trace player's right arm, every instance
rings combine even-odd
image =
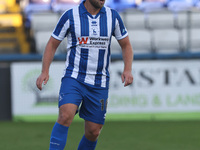
[[[57,48],[61,42],[62,41],[60,41],[56,39],[51,36],[47,44],[43,55],[42,64],[42,69],[41,73],[37,79],[36,84],[39,90],[42,90],[42,85],[44,82],[44,85],[48,82],[49,78],[49,68],[51,63],[53,59]]]

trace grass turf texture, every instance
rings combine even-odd
[[[96,150],[199,150],[200,146],[200,121],[194,121],[189,121],[106,121],[106,122],[98,142]],[[51,132],[54,123],[50,122],[36,123],[38,122],[0,122],[0,149],[5,150],[47,150],[49,143],[49,139]],[[69,132],[66,150],[76,150],[79,142],[84,132],[84,127],[83,121],[76,121],[72,123],[69,129]]]
[[[108,113],[106,116],[106,120],[109,121],[120,121],[141,120],[162,120],[196,120],[200,120],[200,113],[198,112],[190,112],[186,113],[149,113],[145,113],[127,114],[112,114]],[[57,118],[58,115],[35,115],[31,116],[27,115],[28,116],[24,115],[25,116],[14,116],[13,120],[16,121],[34,122],[36,121],[38,122],[42,121],[43,122],[49,122],[53,121],[54,122]],[[83,119],[80,119],[77,114],[74,119],[75,121],[79,121]]]

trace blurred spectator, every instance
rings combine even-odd
[[[21,10],[18,4],[19,3],[18,0],[0,0],[0,13],[19,13]]]
[[[26,28],[30,28],[31,22],[30,24],[31,20],[31,14],[34,13],[48,12],[51,11],[51,1],[53,0],[28,0],[28,1],[24,9],[25,17],[25,26]]]
[[[166,3],[169,10],[174,12],[185,11],[191,9],[193,6],[193,1],[191,0],[168,0],[167,3]]]
[[[51,9],[51,0],[29,0],[29,2],[27,6],[26,6],[24,11],[25,11],[26,14],[34,13],[35,12],[39,12],[50,11]]]
[[[6,11],[6,0],[1,0],[0,3],[0,13],[5,13]]]
[[[199,10],[200,8],[200,0],[193,0],[193,2],[194,6],[198,8]]]
[[[67,10],[68,9],[73,8],[71,7],[75,6],[81,2],[81,0],[52,0],[52,10],[56,12],[60,12],[61,13]]]
[[[137,7],[136,6],[135,0],[106,0],[108,1],[104,4],[110,7],[119,11],[124,11],[126,9],[133,8]]]
[[[146,0],[142,1],[139,5],[138,3],[138,9],[142,11],[147,13],[148,12],[158,11],[163,9],[165,6],[166,1],[164,0]]]

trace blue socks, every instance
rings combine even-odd
[[[84,135],[81,140],[78,147],[78,150],[95,150],[96,145],[97,143],[97,141],[93,142],[94,141],[90,141],[84,136],[86,135]]]
[[[50,141],[50,145],[49,150],[63,150],[66,144],[68,132],[68,129],[69,127],[64,126],[56,122],[53,128],[51,135]]]
[[[49,150],[64,150],[66,144],[68,132],[68,129],[69,127],[64,126],[56,122],[53,128],[51,135],[50,141],[50,145]],[[95,150],[95,149],[97,142],[97,141],[94,142],[89,140],[84,136],[86,135],[84,135],[81,140],[78,147],[78,150]]]

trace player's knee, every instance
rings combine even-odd
[[[100,132],[101,131],[97,130],[92,132],[92,136],[95,138],[98,138],[99,134],[100,136]]]
[[[85,134],[87,134],[86,137],[88,137],[89,140],[94,141],[97,139],[100,134],[101,130],[102,129],[92,129],[88,130],[89,131]]]
[[[73,118],[72,116],[66,113],[60,113],[57,121],[59,124],[67,126],[70,126],[71,122],[72,122]]]

